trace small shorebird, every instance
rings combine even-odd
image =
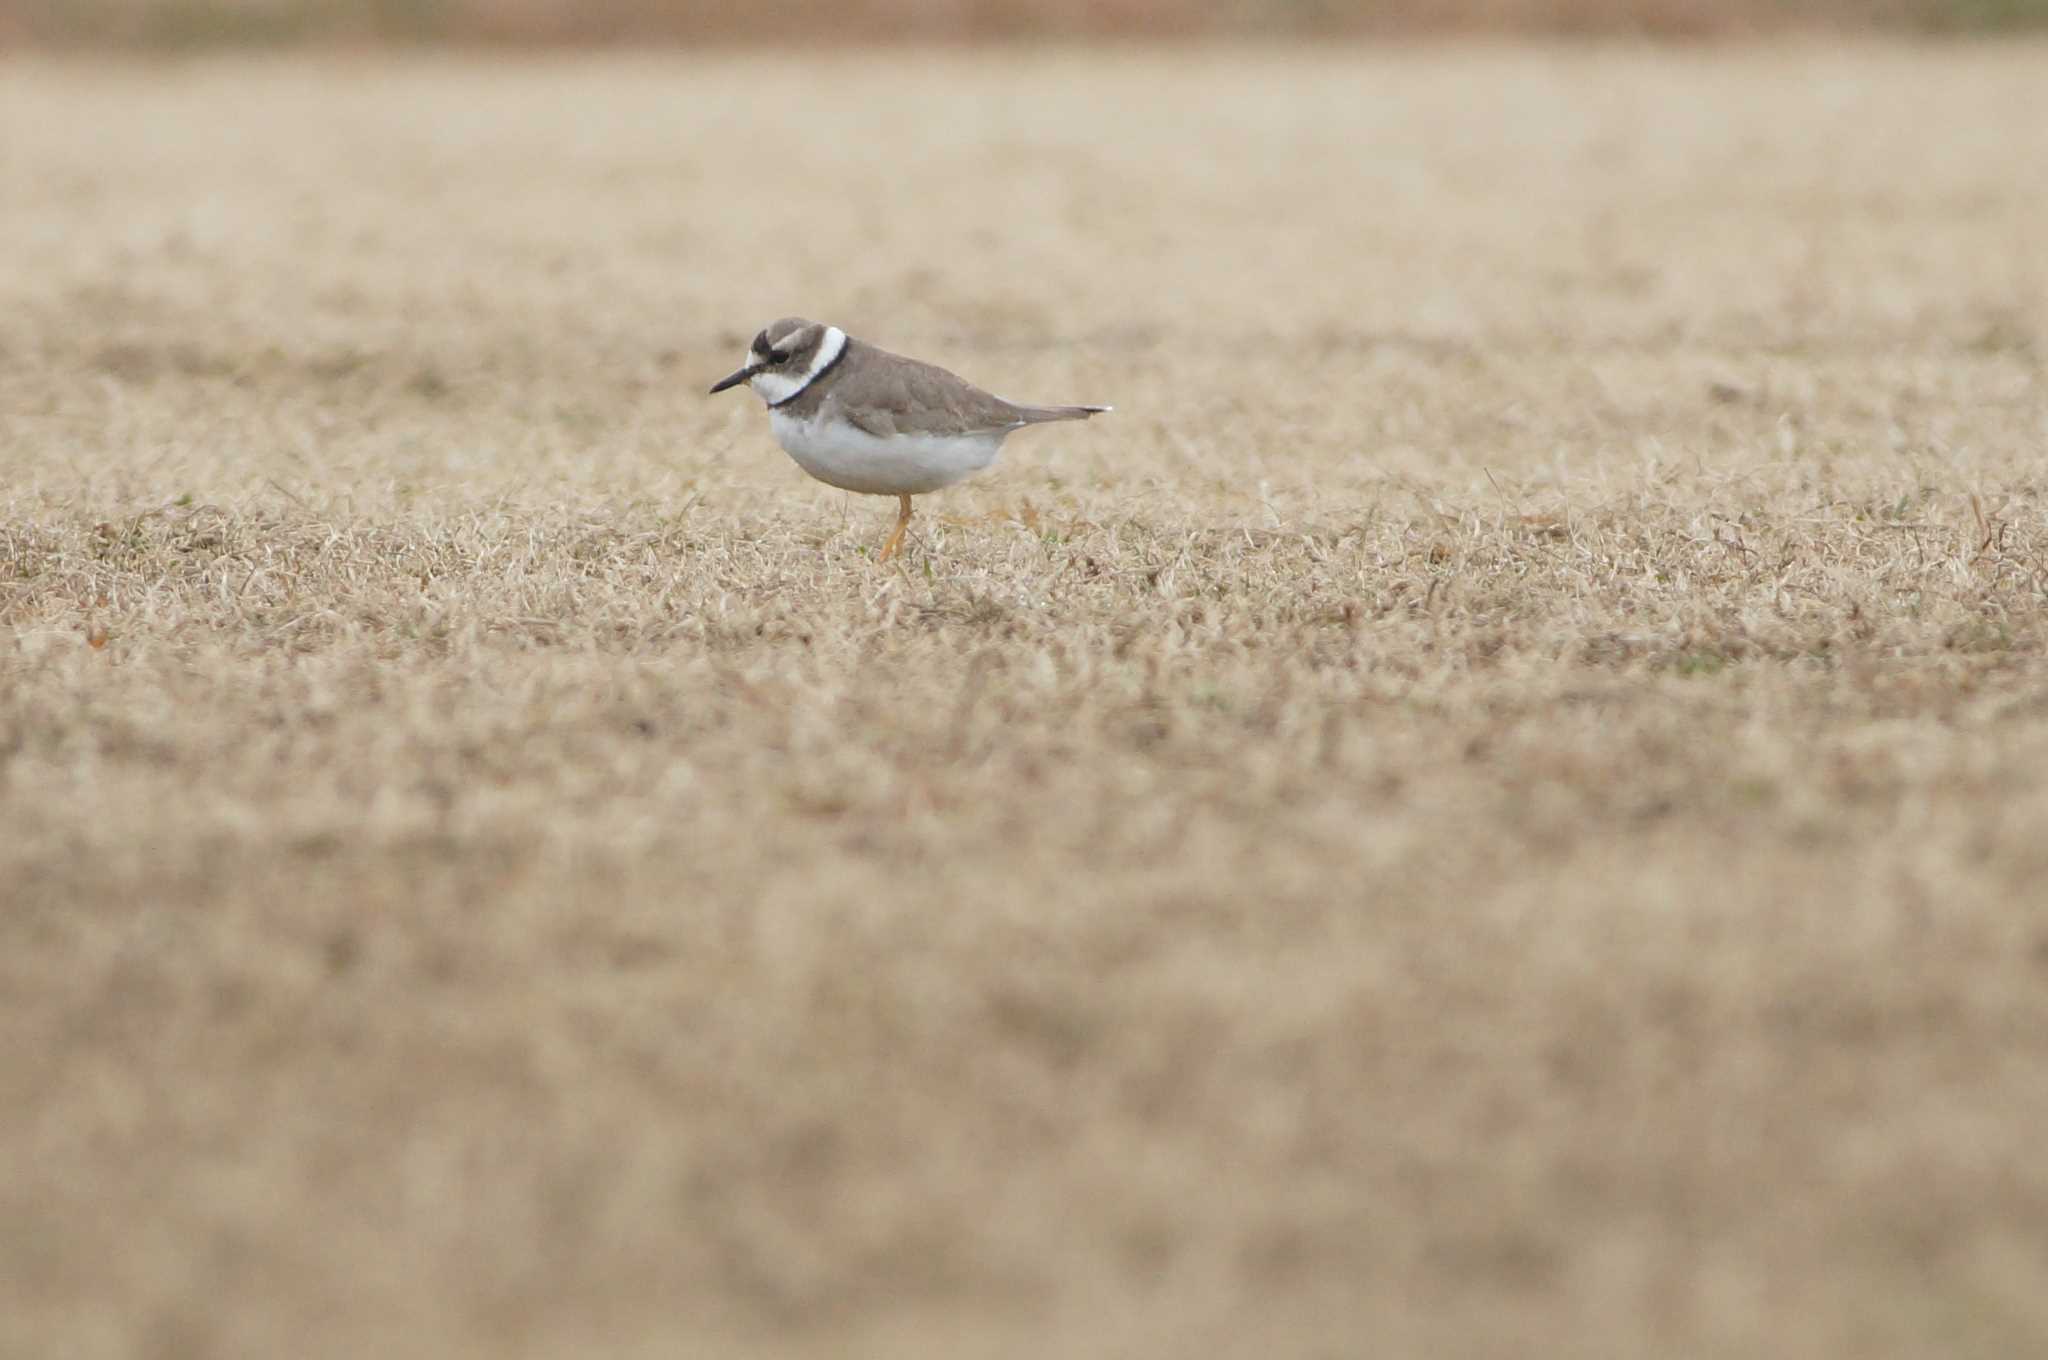
[[[898,496],[900,517],[876,559],[886,562],[900,546],[912,514],[912,497],[948,486],[991,465],[1005,437],[1029,424],[1084,419],[1111,407],[1019,405],[999,398],[940,368],[854,340],[837,327],[788,316],[772,323],[753,338],[744,365],[710,387],[714,394],[746,381],[767,405],[772,430],[779,444],[811,477],[857,493]]]

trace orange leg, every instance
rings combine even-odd
[[[899,517],[894,529],[883,545],[876,560],[880,563],[889,561],[899,549],[911,518],[912,510],[912,498],[908,495],[901,495]]]

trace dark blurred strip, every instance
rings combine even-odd
[[[862,40],[983,41],[1105,36],[1148,38],[1475,34],[1724,37],[1812,30],[2005,31],[2048,26],[2048,0],[1356,0],[837,0],[785,0],[771,5],[715,4],[700,0],[0,0],[0,44],[159,49],[242,46],[456,43],[518,46],[706,43],[739,44]]]

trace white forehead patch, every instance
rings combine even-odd
[[[749,381],[753,391],[771,405],[790,399],[805,389],[816,376],[827,368],[839,357],[847,342],[846,334],[837,326],[828,326],[803,372],[799,374],[764,372],[754,374]],[[749,363],[755,362],[755,357],[750,354]]]

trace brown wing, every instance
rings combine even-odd
[[[850,371],[840,381],[840,413],[854,426],[879,437],[903,434],[960,435],[1008,430],[1026,422],[1019,408],[934,365],[890,354],[850,339],[848,347],[859,346],[845,358]]]

